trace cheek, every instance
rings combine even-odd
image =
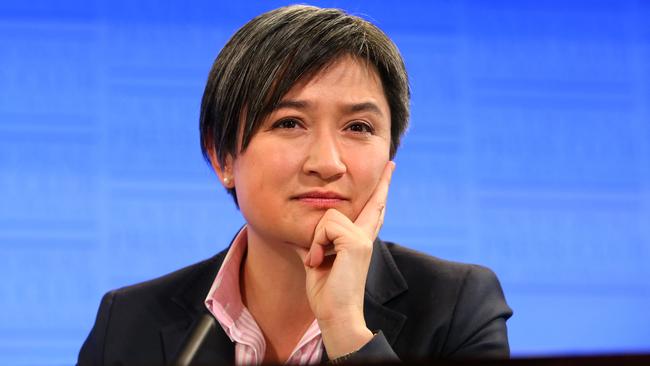
[[[358,216],[360,212],[366,204],[373,193],[383,174],[385,167],[389,160],[388,153],[384,154],[376,152],[372,155],[366,155],[374,157],[371,159],[356,159],[347,166],[353,174],[356,194],[357,199],[354,205],[354,217]]]
[[[254,188],[260,190],[256,192],[269,190],[275,192],[283,191],[287,190],[288,185],[292,182],[301,169],[301,162],[300,155],[296,149],[292,149],[285,145],[277,144],[277,145],[265,150],[257,155],[255,159],[257,163],[255,167],[257,171],[252,174],[257,174],[257,184]]]
[[[299,167],[299,160],[294,151],[280,144],[251,144],[247,150],[235,161],[234,172],[236,188],[240,204],[250,201],[256,201],[252,204],[265,206],[281,198],[284,191]]]
[[[374,190],[374,188],[379,181],[384,168],[388,160],[374,160],[365,162],[358,167],[357,170],[360,178],[363,182],[361,189],[370,193]]]

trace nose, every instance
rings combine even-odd
[[[308,155],[303,166],[303,170],[305,174],[318,177],[323,180],[330,181],[337,179],[347,171],[347,167],[342,159],[340,147],[334,132],[328,131],[320,131],[310,143],[308,151]]]

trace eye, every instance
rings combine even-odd
[[[372,126],[367,123],[359,121],[357,121],[348,125],[347,128],[348,129],[353,132],[357,133],[368,134],[372,134],[374,131],[372,127]]]
[[[298,120],[291,118],[286,118],[288,119],[283,119],[277,122],[273,125],[273,128],[290,129],[296,128],[299,127],[300,123]]]

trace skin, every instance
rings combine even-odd
[[[387,194],[394,163],[389,161],[390,133],[390,110],[379,77],[374,69],[358,59],[345,56],[319,72],[312,78],[296,84],[283,98],[279,107],[266,118],[246,149],[235,158],[228,157],[224,166],[219,166],[212,151],[212,164],[225,187],[235,187],[241,211],[247,222],[248,232],[248,250],[242,266],[241,287],[243,301],[258,323],[267,341],[266,362],[284,362],[313,320],[318,321],[329,358],[335,358],[357,350],[372,338],[372,332],[366,327],[363,311],[364,289],[374,241],[383,221]],[[321,197],[324,191],[337,197]]]

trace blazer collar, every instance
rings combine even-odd
[[[379,238],[374,241],[372,257],[366,284],[366,290],[364,300],[364,313],[367,325],[370,330],[374,332],[381,330],[390,344],[393,345],[404,325],[407,319],[406,315],[392,309],[385,305],[390,300],[407,291],[408,287],[406,281],[399,270],[390,252],[387,247]]]
[[[381,330],[390,344],[394,344],[407,319],[406,315],[392,309],[384,304],[408,290],[408,285],[396,265],[389,250],[380,239],[374,241],[372,257],[367,279],[364,301],[364,313],[368,328],[374,332]],[[180,349],[185,339],[202,314],[207,311],[204,300],[227,253],[227,249],[215,256],[193,267],[178,291],[172,297],[172,301],[180,307],[182,315],[179,320],[168,325],[161,329],[161,333],[166,362],[171,362]],[[203,364],[214,363],[234,364],[234,344],[217,323],[214,331],[210,332],[206,341],[206,346],[202,347],[197,356],[196,363]]]
[[[178,320],[161,328],[161,333],[166,363],[171,363],[177,355],[189,334],[204,313],[208,311],[203,303],[228,250],[224,250],[215,256],[195,266],[192,272],[186,276],[186,280],[176,293],[172,296],[172,300],[180,309]],[[209,333],[204,344],[197,354],[193,364],[234,364],[234,345],[218,323]]]

